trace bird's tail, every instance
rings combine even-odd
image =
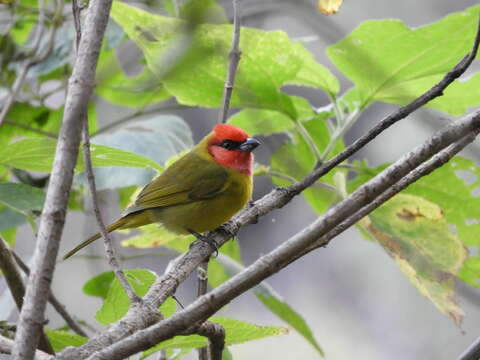
[[[65,255],[64,254],[63,260],[67,259],[73,255],[80,250],[101,237],[101,233],[96,233],[96,234],[92,236],[86,240],[81,243]],[[108,226],[107,227],[107,232],[109,233],[117,229],[124,227],[124,225],[128,225],[128,222],[127,217],[123,217]]]

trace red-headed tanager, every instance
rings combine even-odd
[[[108,233],[118,229],[134,228],[153,223],[159,223],[169,231],[178,234],[193,234],[198,238],[202,238],[199,234],[219,227],[246,205],[251,198],[253,185],[252,179],[253,151],[260,143],[238,127],[227,124],[219,124],[190,151],[170,166],[160,175],[142,189],[132,206],[128,208],[123,216],[107,227]],[[63,259],[68,258],[84,247],[102,236],[98,232],[66,254]]]

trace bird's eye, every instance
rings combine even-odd
[[[232,140],[223,140],[218,146],[222,147],[228,150],[233,150],[238,149],[238,148],[240,145],[240,143]]]

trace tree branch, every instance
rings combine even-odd
[[[111,237],[107,230],[101,214],[99,207],[96,187],[90,151],[90,143],[88,125],[88,118],[85,117],[82,131],[83,135],[83,151],[86,175],[92,200],[92,204],[97,222],[104,241],[105,252],[110,266],[113,270],[115,275],[124,289],[132,304],[141,302],[141,298],[138,297],[129,282],[128,282],[124,273],[119,266]]]
[[[222,325],[214,322],[206,321],[202,324],[191,331],[186,331],[188,332],[184,335],[197,334],[208,338],[209,342],[209,346],[201,349],[206,349],[205,354],[213,360],[222,360],[222,355],[225,345],[225,330]]]
[[[395,188],[396,193],[406,186],[408,182],[401,183],[403,178],[419,167],[409,180],[413,181],[441,165],[475,138],[476,134],[480,131],[480,111],[462,119],[440,131],[423,144],[393,164],[387,169],[359,188],[347,198],[333,207],[326,213],[300,232],[269,253],[260,258],[244,270],[221,285],[195,301],[183,310],[164,320],[148,328],[137,332],[120,341],[93,354],[89,359],[106,359],[113,360],[137,353],[171,337],[187,328],[189,324],[203,321],[236,297],[256,285],[269,276],[277,272],[289,264],[305,250],[314,245],[318,245],[317,240],[324,236],[326,240],[331,232],[334,236],[346,229],[341,227],[339,232],[333,231],[359,209],[375,201],[368,211],[380,206],[388,197],[383,197],[380,201],[376,201],[377,197],[388,190],[387,195],[395,195],[388,189],[399,182],[403,185]],[[232,223],[231,229],[235,229],[235,223]],[[427,160],[433,156],[431,163]],[[426,160],[427,164],[421,166]],[[363,213],[362,217],[369,213]]]
[[[229,56],[229,64],[227,78],[225,84],[224,91],[223,104],[220,110],[219,114],[218,123],[225,123],[227,119],[231,96],[233,91],[236,72],[240,59],[241,55],[241,51],[239,50],[240,34],[240,27],[241,29],[240,21],[239,6],[240,0],[233,0],[233,28],[232,47]]]
[[[480,337],[479,337],[459,356],[457,360],[478,360],[480,357]]]
[[[5,337],[1,335],[0,336],[0,353],[9,354],[11,354],[13,348],[14,342],[14,341]],[[39,350],[37,350],[34,355],[34,360],[53,360],[54,358],[53,356]]]
[[[480,131],[480,127],[473,130],[465,136],[452,144],[412,171],[390,187],[384,192],[372,201],[349,217],[309,247],[299,254],[300,257],[313,250],[327,245],[330,240],[357,222],[404,189],[416,181],[420,178],[429,174],[446,163],[454,156],[468,145],[473,142]]]
[[[5,278],[8,287],[20,312],[23,305],[23,298],[25,293],[25,289],[22,277],[16,265],[10,248],[3,238],[0,237],[0,268]],[[50,343],[42,328],[41,331],[39,345],[39,349],[51,354],[55,353]]]
[[[31,272],[28,282],[24,304],[21,313],[12,354],[12,358],[18,360],[28,360],[33,358],[40,331],[43,324],[45,310],[61,236],[65,219],[66,209],[79,147],[82,125],[82,121],[85,117],[89,100],[94,86],[95,71],[103,35],[107,24],[111,4],[111,0],[92,0],[90,4],[90,11],[86,18],[85,31],[79,46],[78,53],[69,83],[62,126],[60,132],[51,176],[41,217]]]
[[[207,293],[208,285],[208,272],[209,258],[208,258],[200,264],[197,269],[197,298]],[[199,360],[208,360],[210,357],[208,353],[208,347],[198,348],[198,356]]]

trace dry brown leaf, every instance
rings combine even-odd
[[[319,11],[326,15],[331,15],[337,13],[339,9],[343,2],[343,0],[318,0],[318,5]]]

